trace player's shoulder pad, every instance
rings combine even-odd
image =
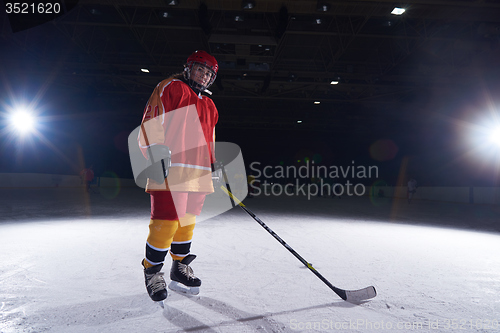
[[[172,78],[167,78],[160,82],[158,85],[160,92],[164,92],[167,88],[171,89],[182,90],[189,88],[183,81],[178,79]]]

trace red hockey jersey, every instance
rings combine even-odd
[[[148,158],[147,147],[159,144],[168,146],[172,154],[172,165],[167,180],[160,185],[149,178],[145,191],[159,190],[205,192],[212,193],[213,189],[211,177],[211,164],[214,160],[213,148],[215,139],[215,126],[218,120],[218,112],[212,100],[205,96],[199,96],[186,84],[180,80],[169,78],[159,83],[156,87],[146,105],[141,125],[141,129],[138,140],[144,156]]]

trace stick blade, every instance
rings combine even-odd
[[[357,290],[346,290],[345,293],[346,297],[345,300],[352,303],[359,303],[369,299],[374,298],[377,294],[375,288],[372,286]]]

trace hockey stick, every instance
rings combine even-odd
[[[346,301],[353,303],[358,303],[376,297],[376,289],[372,286],[357,290],[345,290],[334,286],[324,277],[308,262],[301,256],[273,231],[239,200],[231,193],[228,181],[224,168],[222,168],[223,175],[227,188],[221,185],[221,188],[231,199],[234,202],[248,214],[267,231],[282,245],[286,248],[303,264],[311,271],[341,298]]]

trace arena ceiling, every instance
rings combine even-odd
[[[496,0],[409,0],[398,3],[407,10],[400,16],[390,14],[396,4],[393,0],[323,1],[287,0],[251,1],[251,6],[240,0],[173,1],[150,0],[65,1],[67,13],[49,22],[30,29],[25,28],[37,22],[37,16],[2,17],[1,50],[0,59],[6,71],[51,78],[53,83],[73,91],[130,105],[132,101],[144,103],[158,82],[181,69],[188,55],[197,49],[206,49],[218,59],[220,66],[218,78],[212,88],[212,96],[222,115],[221,125],[232,128],[247,127],[281,129],[306,129],[322,131],[365,132],[372,126],[418,115],[418,110],[427,108],[430,101],[443,94],[458,95],[480,82],[497,82],[500,74],[500,3]],[[137,109],[122,111],[137,120]]]

